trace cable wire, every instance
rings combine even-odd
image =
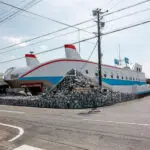
[[[150,20],[146,20],[148,21],[145,21],[135,24],[128,26],[122,28],[116,29],[112,31],[107,32],[102,34],[102,36],[110,34],[124,30],[128,29],[139,26],[149,23],[150,23]]]
[[[128,17],[139,14],[140,13],[141,13],[145,12],[150,11],[150,8],[145,8],[147,9],[143,9],[135,12],[130,13],[126,15],[124,15],[120,17],[115,18],[107,21],[104,23],[107,23],[115,21]]]
[[[109,10],[111,10],[118,6],[119,4],[123,2],[123,0],[120,0],[112,6]]]
[[[91,58],[97,46],[98,42],[99,41],[97,41],[94,47],[89,56],[87,60],[90,61]],[[87,63],[86,61],[81,68],[81,70],[84,68]]]
[[[125,30],[135,27],[150,23],[150,20],[146,20],[148,21],[145,21],[132,25],[117,29],[116,29],[112,31],[107,32],[102,34],[102,36],[108,35],[114,33]],[[65,46],[61,46],[59,47],[58,47],[44,51],[37,53],[34,54],[38,55],[43,54],[51,51],[58,50],[64,47]],[[80,43],[83,42],[94,39],[98,36],[93,36],[95,37],[90,37],[79,41],[77,42],[71,43],[74,44],[78,44],[80,41]],[[18,58],[9,60],[1,62],[0,63],[1,64],[2,64],[14,61],[21,59],[25,58],[24,57],[20,57]]]
[[[35,37],[19,43],[18,44],[14,44],[6,47],[1,48],[0,50],[2,50],[16,46],[20,44],[28,43],[28,42],[41,38],[55,33],[60,32],[64,30],[66,30],[70,28],[71,27],[65,27],[67,28],[62,28],[58,30],[45,34]],[[132,8],[139,5],[149,2],[150,0],[146,0],[141,2],[140,2],[133,5],[128,6],[112,12],[105,14],[102,16],[107,16],[112,14],[126,10],[130,8]],[[73,25],[72,24],[72,28],[74,25],[74,27],[80,25],[91,21],[95,19],[90,19],[88,20],[87,20],[83,22]],[[0,2],[1,4],[1,0]]]
[[[0,18],[1,17],[0,19],[4,19],[2,18],[8,17],[6,16],[10,14],[9,13],[13,12],[14,8],[10,8],[12,9],[9,9],[9,11],[7,11],[3,9],[4,10],[2,14],[0,14]],[[21,3],[17,3],[17,6],[19,6],[23,3],[25,2],[23,1],[19,2]]]
[[[128,6],[117,10],[113,11],[109,13],[109,12],[101,16],[108,16],[122,11],[135,7],[141,5],[145,3],[150,2],[150,0],[144,0],[144,1],[131,5]]]
[[[63,36],[69,35],[73,33],[78,32],[78,30],[77,30],[75,31],[74,31],[63,34],[56,36],[53,37],[48,39],[41,40],[37,42],[29,44],[23,47],[20,47],[12,49],[2,52],[0,52],[0,55],[3,54],[13,51],[24,48],[30,46],[35,45],[40,43],[49,41]],[[81,29],[87,29],[95,27],[97,25],[93,25],[89,26]]]
[[[6,17],[3,17],[0,21],[0,25],[1,25],[7,21],[9,21],[9,20],[14,18],[17,14],[21,13],[21,10],[19,10],[11,14]],[[31,1],[25,5],[22,9],[26,9],[26,10],[34,6],[43,0],[37,0],[39,1],[35,0],[33,0]],[[37,1],[37,2],[36,3],[36,1]]]
[[[38,39],[41,38],[48,36],[52,34],[53,34],[66,30],[70,28],[71,27],[67,27],[59,29],[58,30],[47,33],[33,38],[26,40],[16,44],[11,45],[6,47],[0,48],[0,51],[6,49],[16,46],[20,45],[21,44],[27,43]],[[92,20],[90,19],[73,25],[71,26],[76,26],[87,23],[88,22]]]
[[[13,5],[7,3],[2,1],[0,1],[0,3],[6,5],[17,9],[25,12],[29,14],[33,14],[32,15],[40,17],[40,18],[52,21],[56,23],[64,25],[68,27],[74,28],[79,30],[81,29],[74,26],[68,24],[54,19],[44,16],[41,15],[27,10],[23,9]],[[92,34],[94,34],[85,30],[81,30],[88,33]]]
[[[26,43],[39,38],[49,35],[55,33],[68,29],[69,27],[65,28],[64,28],[53,32],[42,35],[28,40],[22,42],[18,44],[16,44],[6,47],[0,49],[1,50],[9,48],[16,46],[20,44]],[[107,16],[121,11],[134,7],[150,1],[150,0],[145,0],[147,1],[144,1],[137,3],[133,5],[131,5],[127,7],[114,11],[110,13],[108,13],[102,16]],[[80,25],[80,24],[88,22],[94,19],[90,19],[90,20],[85,21],[81,23],[75,24],[74,26]],[[134,26],[137,26],[148,23],[150,22],[148,21],[144,22],[140,23],[142,24],[137,24]],[[78,42],[82,42],[96,38],[97,37],[93,37],[93,38],[82,40],[84,41],[80,41]],[[115,30],[109,33],[119,32],[117,31],[122,31],[122,29],[118,29],[118,30],[115,31]],[[127,27],[124,29],[123,27],[123,31],[124,30],[132,27]],[[103,35],[110,34],[108,33],[104,33]],[[2,63],[1,61],[0,63]]]
[[[136,15],[143,12],[150,11],[150,8],[147,8],[145,9],[131,13],[117,18],[111,19],[113,20],[106,21],[106,23],[112,22],[118,20],[128,17],[135,15]],[[29,46],[38,44],[44,42],[55,39],[56,38],[57,38],[68,35],[79,31],[76,31],[78,30],[70,32],[67,33],[52,37],[53,38],[46,39],[33,43],[29,44],[26,46],[24,47],[28,47]],[[0,54],[4,54],[9,52],[12,51],[20,49],[22,49],[22,47],[20,47],[18,48],[13,49],[6,51],[0,53]],[[81,29],[86,29],[95,27],[97,25],[93,25],[91,26],[89,26]]]

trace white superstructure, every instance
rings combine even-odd
[[[81,58],[76,49],[74,45],[65,45],[66,58],[58,59],[50,61],[40,64],[39,63],[35,55],[33,54],[26,54],[27,66],[28,67],[20,68],[12,68],[8,69],[5,73],[4,78],[7,83],[13,87],[37,86],[41,85],[41,89],[44,86],[51,86],[56,84],[63,79],[63,78],[68,71],[72,69],[75,69],[81,72],[85,75],[95,80],[99,79],[98,78],[97,76],[98,68],[97,63],[81,59]],[[108,65],[102,65],[102,80],[104,85],[109,87],[116,91],[118,91],[126,93],[132,93],[141,94],[145,93],[150,92],[150,88],[147,86],[146,81],[145,75],[142,71],[142,66],[136,63],[132,71],[129,67],[121,68]]]

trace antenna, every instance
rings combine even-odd
[[[122,62],[120,53],[121,49],[120,44],[118,45],[119,49],[119,65],[121,65],[121,60]]]
[[[34,51],[30,51],[30,54],[34,54]]]
[[[79,55],[81,50],[80,41],[80,30],[78,30],[78,36],[79,48]]]

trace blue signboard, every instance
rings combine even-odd
[[[118,59],[114,59],[114,61],[115,65],[119,65],[119,60]]]
[[[129,58],[125,57],[124,60],[126,64],[129,64]]]

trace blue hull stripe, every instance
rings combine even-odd
[[[109,79],[103,78],[102,81],[110,85],[121,85],[125,86],[136,85],[144,85],[147,83],[145,82],[135,81],[127,80],[123,80],[113,79]]]
[[[111,79],[109,79],[103,78],[102,81],[110,85],[118,86],[121,85],[119,86],[124,86],[139,85],[144,85],[147,83],[145,82],[134,81],[126,80]],[[62,81],[63,76],[53,76],[49,77],[27,77],[19,78],[19,80],[26,81],[34,80],[39,81],[40,79],[40,81],[44,80],[49,82],[53,84],[57,84],[61,79]]]
[[[44,81],[42,80],[47,81],[53,84],[57,84],[58,82],[62,80],[63,76],[58,76],[56,77],[27,77],[19,78],[19,80],[24,81],[31,81],[29,80],[35,81],[33,80],[38,81]]]

